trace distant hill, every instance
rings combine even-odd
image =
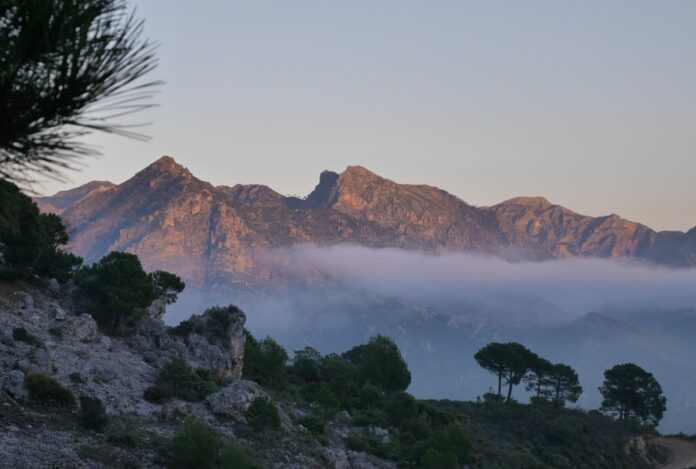
[[[126,250],[138,254],[148,268],[161,268],[177,272],[192,286],[212,289],[233,284],[251,284],[274,278],[276,273],[259,264],[255,255],[259,250],[305,243],[324,245],[348,243],[371,247],[393,247],[431,252],[453,251],[497,255],[510,260],[537,260],[572,257],[633,258],[670,266],[696,266],[696,227],[688,232],[657,232],[643,225],[612,215],[597,217],[584,216],[539,197],[518,197],[491,207],[475,207],[441,189],[432,186],[399,184],[358,166],[350,166],[340,174],[325,170],[313,192],[303,199],[284,196],[263,185],[214,186],[195,177],[172,158],[164,156],[120,185],[98,181],[36,200],[42,210],[60,214],[69,225],[72,238],[71,249],[90,263],[112,250]]]

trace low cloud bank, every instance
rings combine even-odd
[[[510,262],[497,258],[458,253],[449,253],[432,255],[398,249],[375,249],[346,245],[327,247],[303,245],[274,251],[266,255],[266,261],[275,262],[297,273],[319,271],[348,286],[373,290],[383,294],[419,301],[453,301],[489,298],[493,295],[509,294],[540,297],[570,312],[579,314],[598,309],[607,304],[624,304],[670,308],[691,308],[696,306],[696,269],[673,269],[625,261],[583,258],[562,259],[538,262]]]

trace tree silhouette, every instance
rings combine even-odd
[[[564,403],[565,401],[576,402],[583,391],[580,385],[578,376],[574,369],[568,365],[562,364],[555,364],[552,368],[549,377],[552,392],[551,396],[553,400],[560,403]]]
[[[502,387],[503,383],[508,387],[506,400],[510,402],[513,386],[517,385],[527,373],[532,365],[538,360],[538,356],[522,345],[516,342],[502,343],[496,343],[495,342],[487,345],[477,352],[474,357],[479,365],[498,377],[498,390],[497,395],[501,397]]]
[[[26,0],[0,3],[0,152],[0,177],[22,183],[31,181],[30,172],[61,178],[63,169],[74,168],[77,158],[96,153],[95,149],[79,142],[78,138],[96,130],[137,138],[145,138],[128,127],[112,123],[114,118],[152,106],[150,102],[153,90],[161,82],[153,81],[141,83],[139,79],[156,67],[155,45],[142,37],[143,22],[129,12],[123,0]]]
[[[662,418],[666,407],[666,401],[660,385],[651,373],[632,363],[618,364],[604,372],[605,379],[603,384],[599,389],[604,397],[600,410],[607,414],[615,417],[622,422],[636,422],[656,426]]]

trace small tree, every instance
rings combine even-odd
[[[357,346],[344,353],[343,357],[355,364],[363,381],[379,385],[386,391],[403,391],[408,387],[411,381],[411,375],[407,365],[396,344],[389,337],[378,335],[369,340],[367,344]]]
[[[550,387],[551,383],[551,375],[554,365],[545,358],[537,356],[530,364],[529,370],[523,379],[526,385],[526,390],[533,393],[535,397],[548,400],[551,393]]]
[[[474,357],[478,364],[485,369],[497,376],[498,380],[498,391],[497,395],[501,398],[502,384],[508,385],[507,400],[511,400],[513,386],[517,385],[527,373],[532,365],[537,362],[539,357],[521,344],[514,342],[508,343],[490,343],[478,351]]]
[[[247,331],[246,333],[245,352],[242,374],[245,379],[250,379],[260,384],[273,387],[282,384],[285,379],[286,367],[288,356],[284,348],[269,336],[259,342]]]
[[[303,349],[295,351],[292,363],[292,373],[303,381],[306,382],[316,382],[320,380],[320,366],[323,358],[320,352],[311,347],[304,347]]]
[[[183,291],[185,287],[185,283],[176,275],[166,271],[158,270],[148,275],[152,284],[157,297],[165,299],[166,304],[172,304],[176,302],[179,293]]]
[[[554,364],[549,375],[551,387],[551,396],[553,400],[560,403],[569,402],[576,402],[583,391],[580,385],[578,376],[574,369],[568,365],[562,364]]]
[[[80,258],[64,251],[60,248],[69,242],[65,226],[57,215],[40,213],[38,207],[29,197],[22,193],[16,185],[0,179],[0,277],[9,280],[26,280],[33,275],[43,278],[55,278],[61,282],[67,281],[72,275],[75,268],[82,263]]]
[[[599,389],[604,397],[600,410],[605,413],[614,417],[623,422],[636,422],[656,426],[662,418],[666,407],[666,401],[660,385],[651,373],[632,363],[627,363],[614,366],[604,372],[605,379],[603,384]]]
[[[268,429],[275,430],[280,428],[281,422],[276,406],[268,397],[261,396],[254,399],[249,407],[245,412],[245,416],[250,426],[257,431]]]
[[[142,317],[144,311],[156,297],[156,290],[151,280],[145,272],[137,256],[132,254],[120,252],[112,252],[91,266],[82,269],[78,276],[78,283],[86,295],[91,313],[100,326],[114,334],[118,333],[120,326],[128,323],[132,324]]]

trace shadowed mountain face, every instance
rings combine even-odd
[[[307,198],[286,197],[263,185],[214,186],[198,179],[170,157],[163,157],[120,185],[97,181],[36,201],[42,209],[60,214],[68,224],[72,235],[71,249],[91,263],[111,250],[124,250],[138,254],[148,269],[159,268],[178,272],[192,287],[216,288],[232,284],[247,284],[272,279],[275,272],[258,262],[256,253],[265,249],[311,243],[322,246],[345,243],[374,247],[392,247],[433,252],[454,251],[497,255],[512,260],[538,260],[569,257],[636,258],[667,265],[686,266],[696,265],[696,228],[687,233],[673,232],[657,233],[643,225],[625,220],[615,215],[600,217],[583,216],[541,198],[519,197],[491,207],[477,208],[444,191],[431,186],[398,184],[357,166],[348,167],[342,174],[324,171],[316,188]]]

